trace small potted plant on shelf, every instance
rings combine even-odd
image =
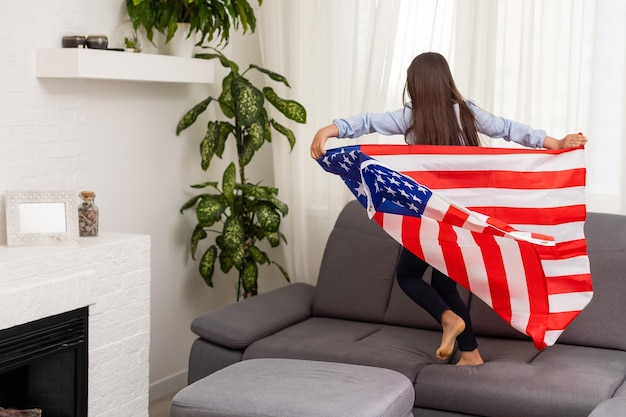
[[[125,48],[126,52],[131,52],[138,53],[142,51],[141,47],[141,43],[136,33],[131,34],[133,35],[126,36],[124,40]]]
[[[166,43],[170,42],[177,32],[184,32],[187,38],[193,37],[197,46],[218,38],[220,43],[228,44],[231,26],[236,30],[241,26],[245,34],[248,30],[254,32],[256,25],[256,20],[253,9],[248,0],[125,0],[128,14],[136,31],[141,27],[145,28],[147,40],[153,42],[155,31],[164,34]],[[260,6],[263,0],[257,0]],[[181,24],[188,28],[181,28]]]

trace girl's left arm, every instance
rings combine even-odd
[[[544,148],[553,150],[571,148],[575,148],[587,144],[587,138],[581,133],[576,134],[569,134],[560,140],[550,136],[547,136],[544,138],[543,145]]]

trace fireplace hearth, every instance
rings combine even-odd
[[[89,314],[88,307],[75,310],[16,326],[0,331],[0,407],[7,409],[41,409],[44,417],[87,417],[88,321]]]

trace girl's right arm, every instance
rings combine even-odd
[[[410,103],[403,108],[392,112],[378,113],[368,113],[347,118],[333,120],[333,124],[322,128],[316,134],[311,145],[311,156],[316,159],[326,154],[324,146],[329,137],[350,138],[356,138],[366,134],[377,132],[384,135],[403,135],[408,127],[411,119]]]
[[[324,147],[327,140],[331,137],[338,137],[339,131],[335,124],[331,124],[320,129],[316,134],[312,142],[310,150],[312,158],[317,159],[325,155],[326,151]]]

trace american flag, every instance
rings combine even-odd
[[[554,344],[566,327],[589,302],[593,296],[589,263],[583,229],[586,216],[584,151],[582,147],[564,151],[471,147],[386,145],[362,145],[331,149],[318,161],[324,169],[341,177],[372,218],[398,242],[480,298],[514,328],[531,337],[538,350]]]

